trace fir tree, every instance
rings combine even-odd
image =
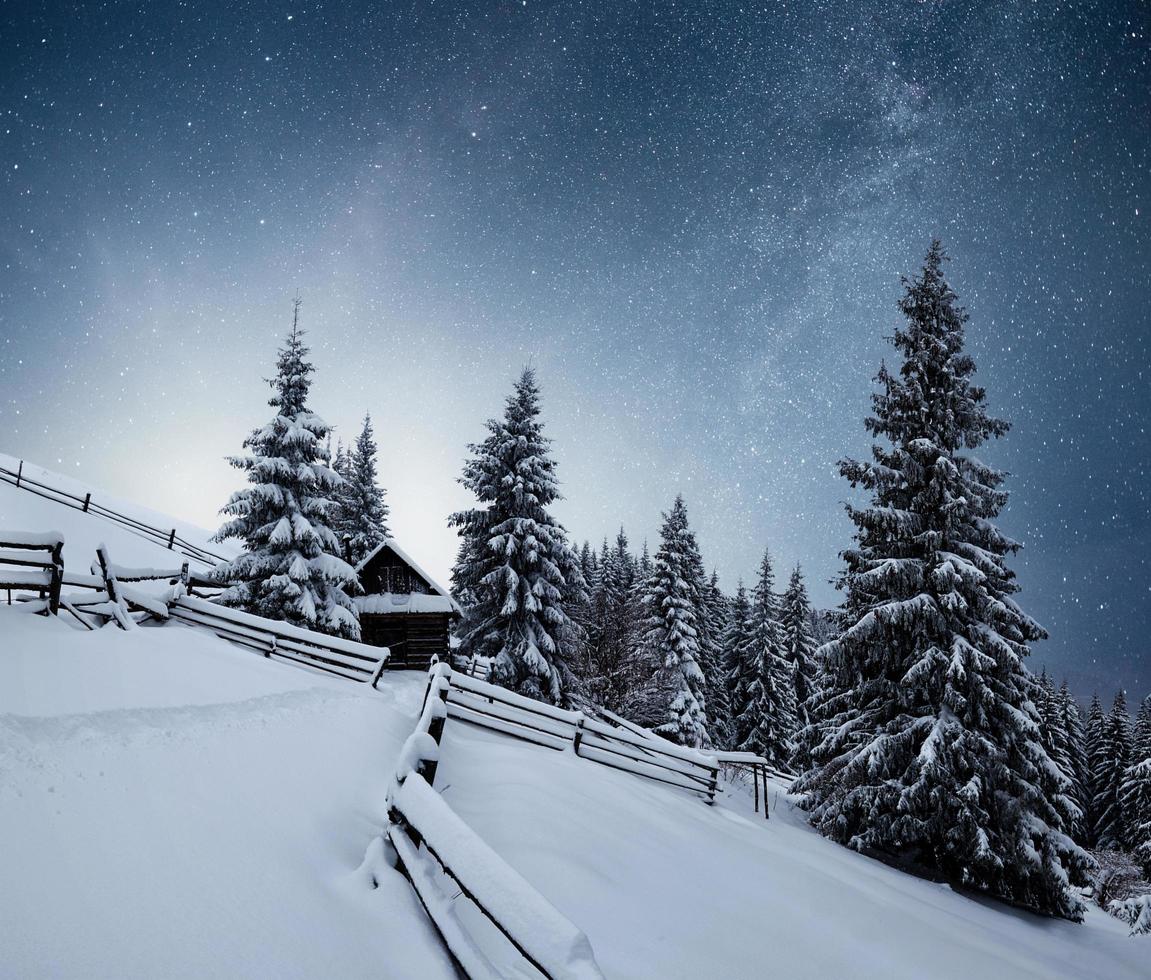
[[[1085,737],[1084,741],[1086,761],[1084,793],[1085,811],[1083,819],[1084,835],[1088,844],[1094,847],[1096,840],[1096,826],[1099,814],[1096,809],[1096,800],[1099,795],[1099,788],[1096,777],[1096,772],[1102,772],[1106,753],[1106,746],[1104,738],[1105,718],[1098,692],[1093,695],[1088,711],[1085,727]]]
[[[723,639],[722,656],[725,670],[730,721],[727,748],[735,749],[746,741],[751,732],[751,718],[752,685],[756,672],[756,658],[752,622],[751,605],[746,588],[741,580],[731,604],[727,627]]]
[[[341,557],[340,543],[330,524],[342,480],[328,465],[328,424],[306,408],[313,370],[298,322],[300,301],[295,301],[291,333],[279,351],[276,377],[268,382],[275,393],[268,403],[278,412],[265,427],[253,431],[243,444],[251,455],[231,457],[228,462],[246,473],[249,486],[233,494],[221,512],[232,517],[216,532],[215,541],[233,538],[243,541],[246,549],[239,557],[214,569],[215,578],[228,585],[219,598],[222,603],[261,616],[348,638],[359,639],[359,623],[347,590],[359,588],[352,568]]]
[[[1142,702],[1137,716],[1132,741],[1131,764],[1125,772],[1120,791],[1120,801],[1127,820],[1127,845],[1133,856],[1141,865],[1146,876],[1151,877],[1151,695]]]
[[[1095,815],[1094,837],[1099,848],[1122,849],[1127,840],[1128,832],[1126,816],[1121,795],[1121,790],[1132,749],[1132,729],[1124,691],[1119,691],[1114,700],[1112,709],[1103,726],[1102,751],[1097,757],[1093,774],[1095,789],[1094,807]]]
[[[781,605],[782,639],[786,658],[791,663],[796,707],[797,727],[807,726],[809,720],[810,702],[815,694],[818,668],[815,656],[816,645],[811,633],[811,609],[803,579],[801,568],[797,565],[793,571]]]
[[[843,461],[841,475],[871,494],[870,506],[847,509],[856,529],[856,545],[844,553],[847,628],[823,650],[832,691],[823,737],[814,750],[814,766],[795,786],[806,795],[813,823],[822,834],[860,850],[877,849],[935,869],[947,877],[1049,913],[1079,919],[1083,905],[1068,885],[1085,883],[1089,859],[1066,834],[1076,813],[1065,780],[1043,749],[1032,694],[1033,680],[1024,665],[1029,643],[1046,635],[1012,598],[1019,589],[1005,559],[1019,548],[992,523],[1006,503],[1002,474],[964,452],[1006,432],[1009,425],[986,414],[983,390],[972,383],[975,362],[963,351],[965,315],[942,272],[943,249],[934,241],[920,276],[906,283],[900,308],[907,321],[891,338],[903,361],[894,375],[881,366],[867,429],[890,445],[874,444],[872,462]]]
[[[724,638],[728,615],[729,602],[719,587],[717,574],[714,570],[700,590],[700,634],[701,668],[704,672],[708,727],[714,746],[726,747],[731,741],[731,720],[727,689],[727,672],[725,668]]]
[[[565,602],[583,587],[578,561],[568,544],[565,531],[546,509],[560,497],[555,474],[555,463],[540,420],[539,392],[533,370],[527,367],[517,382],[501,419],[489,420],[486,440],[473,446],[460,482],[475,494],[481,507],[454,514],[450,520],[463,539],[453,577],[456,594],[469,596],[460,631],[460,655],[492,658],[491,681],[532,697],[562,703],[572,678],[569,662],[579,648],[578,629],[565,610]]]
[[[760,575],[751,601],[751,624],[754,655],[754,671],[748,693],[746,736],[738,748],[764,757],[777,767],[787,769],[793,749],[793,740],[797,729],[793,666],[787,658],[777,596],[774,592],[774,575],[769,553],[765,551],[760,567]]]
[[[1085,731],[1080,709],[1064,680],[1057,694],[1063,730],[1066,736],[1066,750],[1067,768],[1065,772],[1071,784],[1069,796],[1080,812],[1071,825],[1076,841],[1087,842],[1087,820],[1088,810],[1086,790],[1087,780],[1087,764]]]
[[[657,733],[681,745],[696,748],[708,746],[710,739],[706,726],[705,679],[699,665],[700,654],[697,615],[697,598],[693,584],[695,543],[688,524],[686,507],[681,496],[677,496],[661,527],[661,543],[655,557],[645,599],[648,615],[642,646],[654,671],[648,688],[647,701],[662,705],[658,710],[664,719],[654,728]]]
[[[361,432],[344,464],[345,487],[342,503],[348,561],[357,566],[388,536],[387,519],[389,510],[377,478],[377,450],[370,415],[366,414]]]

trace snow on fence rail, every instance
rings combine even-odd
[[[164,529],[155,527],[106,507],[92,500],[92,495],[89,491],[82,497],[35,479],[23,473],[24,461],[20,460],[16,471],[0,465],[0,480],[49,500],[101,517],[121,525],[137,535],[210,567],[228,560],[224,557],[192,543],[177,534],[176,529]]]
[[[194,596],[178,595],[168,603],[168,617],[190,625],[207,629],[222,638],[257,651],[266,657],[309,667],[352,680],[369,683],[375,688],[389,657],[389,649],[318,633],[230,608]]]
[[[439,753],[439,743],[450,708],[451,670],[445,665],[433,665],[419,722],[403,748],[388,799],[389,824],[385,833],[394,850],[397,867],[408,879],[458,967],[472,980],[505,977],[497,961],[509,945],[518,957],[545,977],[560,980],[603,980],[588,938],[470,829],[433,788]],[[477,932],[453,907],[462,895],[504,939]],[[446,891],[439,882],[451,883]]]
[[[715,759],[650,734],[646,736],[590,718],[581,712],[565,710],[478,680],[461,671],[453,671],[445,665],[436,665],[446,684],[445,700],[448,716],[545,747],[563,751],[570,748],[581,758],[702,795],[710,803],[714,802],[718,780],[719,765]]]

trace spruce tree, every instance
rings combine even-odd
[[[882,365],[867,429],[877,438],[871,462],[842,461],[841,475],[870,494],[869,506],[848,508],[857,544],[845,552],[846,630],[822,649],[833,694],[813,767],[794,787],[806,794],[813,824],[822,834],[861,851],[876,849],[934,869],[950,879],[1056,915],[1080,919],[1083,906],[1069,886],[1085,883],[1089,859],[1067,835],[1075,813],[1066,782],[1043,748],[1025,659],[1029,643],[1046,635],[1013,599],[1018,587],[1005,559],[1020,548],[992,523],[1007,501],[1002,475],[967,452],[1008,431],[1008,424],[987,414],[984,390],[973,383],[974,361],[963,349],[966,315],[943,275],[944,249],[935,241],[919,276],[907,282],[899,308],[907,321],[890,338],[902,360],[894,374]]]
[[[793,667],[787,657],[779,609],[779,601],[774,591],[774,572],[769,554],[766,550],[761,561],[759,579],[753,593],[751,604],[751,626],[754,655],[754,669],[748,693],[746,736],[738,747],[740,751],[752,752],[762,756],[779,768],[787,769],[793,749],[793,741],[797,728]]]
[[[1062,728],[1066,736],[1066,755],[1068,768],[1065,772],[1071,784],[1069,796],[1080,812],[1072,824],[1073,835],[1078,842],[1086,843],[1088,838],[1087,828],[1088,808],[1086,791],[1087,773],[1086,741],[1083,721],[1079,707],[1069,690],[1065,679],[1057,694],[1062,721]]]
[[[295,301],[291,332],[278,354],[276,377],[268,381],[274,392],[268,404],[278,411],[265,427],[253,431],[242,444],[251,454],[228,458],[233,466],[245,472],[249,485],[233,494],[221,512],[231,517],[216,534],[214,540],[239,539],[245,544],[245,553],[214,570],[214,576],[226,585],[219,602],[261,616],[347,638],[359,639],[359,622],[347,592],[359,588],[352,568],[343,560],[340,542],[330,526],[343,480],[329,466],[329,426],[306,406],[313,370],[299,325],[300,301]]]
[[[700,656],[696,591],[693,586],[695,543],[689,527],[686,508],[682,496],[677,496],[661,527],[661,542],[653,563],[645,600],[648,616],[642,643],[648,661],[654,668],[646,700],[662,705],[657,710],[664,717],[655,729],[657,733],[681,745],[699,749],[711,743],[706,726],[705,679],[699,665]]]
[[[1142,702],[1137,716],[1132,741],[1131,764],[1125,772],[1120,791],[1120,802],[1126,817],[1127,847],[1141,866],[1145,875],[1151,878],[1151,695]]]
[[[459,634],[461,655],[492,658],[491,681],[531,697],[561,703],[573,679],[569,662],[579,649],[578,627],[571,620],[564,606],[583,586],[578,560],[569,546],[565,531],[546,508],[560,498],[555,472],[556,465],[540,419],[539,391],[533,369],[525,368],[507,401],[503,418],[487,421],[488,437],[473,445],[460,482],[474,493],[481,506],[454,514],[449,520],[463,538],[452,580],[457,595],[469,597]]]
[[[731,719],[727,688],[727,672],[725,668],[724,639],[728,616],[729,603],[719,586],[717,573],[713,570],[711,576],[703,585],[700,591],[700,628],[701,668],[704,672],[708,727],[714,747],[726,747],[731,741]]]
[[[1085,727],[1085,737],[1084,741],[1086,761],[1084,792],[1085,811],[1083,819],[1083,835],[1089,845],[1094,846],[1096,842],[1096,826],[1099,814],[1096,809],[1096,800],[1099,794],[1099,788],[1096,777],[1096,772],[1102,772],[1107,747],[1104,740],[1105,718],[1099,694],[1095,692],[1089,707]]]
[[[384,492],[378,485],[377,468],[377,445],[375,441],[370,415],[365,415],[362,429],[344,463],[345,489],[342,499],[343,516],[347,538],[346,545],[349,561],[357,566],[388,536],[387,519],[389,511]]]
[[[801,728],[809,723],[810,703],[816,691],[818,665],[815,656],[816,645],[811,633],[811,610],[800,566],[796,565],[781,603],[782,638],[786,657],[791,664],[796,708],[797,728]]]
[[[751,719],[752,684],[756,674],[756,660],[750,600],[744,584],[740,580],[735,596],[732,600],[728,622],[723,641],[723,662],[725,669],[730,720],[727,748],[736,749],[747,740],[751,732]]]
[[[1098,754],[1093,775],[1095,787],[1094,809],[1095,813],[1094,837],[1098,847],[1108,849],[1122,849],[1128,837],[1127,820],[1121,794],[1122,785],[1132,750],[1132,728],[1124,691],[1119,691],[1114,699],[1112,709],[1103,726],[1102,751]]]

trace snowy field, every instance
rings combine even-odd
[[[375,891],[357,867],[384,819],[384,797],[398,749],[412,727],[423,677],[386,673],[380,692],[262,658],[182,625],[85,633],[60,620],[0,609],[0,978],[193,977],[441,977],[453,972],[409,887],[398,874],[384,875]],[[517,742],[449,720],[436,787],[459,815],[589,936],[604,973],[610,978],[765,977],[1146,978],[1150,955],[1147,941],[1128,938],[1124,925],[1092,908],[1084,925],[1037,918],[912,878],[824,841],[776,791],[771,822],[751,813],[750,797],[735,790],[710,809],[695,797],[564,754]],[[114,526],[0,483],[0,529],[62,530],[69,569],[85,568],[98,540],[107,540],[117,561],[156,565],[164,551]]]

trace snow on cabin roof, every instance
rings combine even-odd
[[[418,611],[437,612],[454,612],[462,614],[462,610],[449,593],[419,566],[398,544],[394,538],[387,537],[357,565],[355,571],[358,573],[384,549],[388,548],[411,568],[416,573],[424,579],[435,592],[438,598],[446,599],[450,605],[446,608],[427,609]],[[365,613],[373,610],[360,609]],[[417,611],[412,608],[407,611]],[[430,596],[423,598],[434,598]]]
[[[381,615],[407,613],[452,613],[456,607],[454,602],[449,596],[413,593],[408,594],[384,593],[357,597],[353,600],[359,613]]]

